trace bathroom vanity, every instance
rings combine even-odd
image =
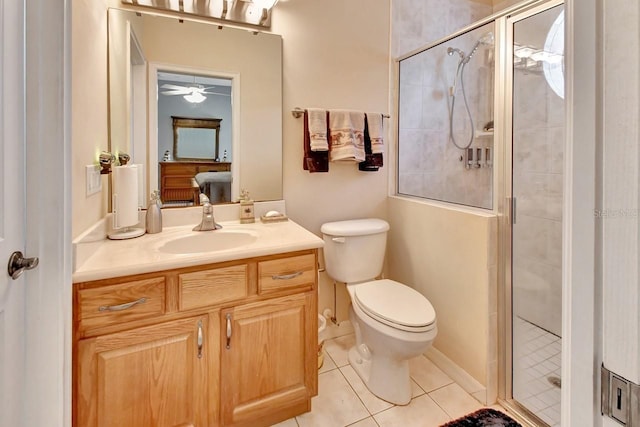
[[[252,224],[241,229],[256,233],[256,240],[235,249],[181,254],[168,254],[162,251],[167,239],[194,233],[187,229],[143,236],[138,242],[105,242],[74,276],[73,300],[74,306],[74,426],[268,426],[310,410],[311,397],[317,393],[317,251],[322,244],[320,239],[290,221],[283,224]],[[111,261],[121,262],[126,275],[88,280],[81,279],[106,275],[93,257],[104,257],[111,252]],[[130,253],[139,252],[141,247],[147,248],[138,257],[141,262],[127,261]],[[196,237],[206,235],[215,240],[217,232],[200,232]],[[173,267],[150,272],[154,264]],[[225,225],[228,233],[239,225]]]

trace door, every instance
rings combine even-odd
[[[512,296],[511,319],[512,340],[511,367],[513,400],[531,414],[551,426],[560,426],[562,321],[562,248],[565,120],[564,83],[564,5],[547,4],[512,17],[507,21],[510,34],[512,95],[511,104],[511,194],[513,202],[511,220],[511,292]]]
[[[221,377],[222,415],[223,425],[268,426],[310,409],[309,403],[315,389],[316,370],[308,368],[317,366],[317,343],[312,342],[312,322],[310,316],[314,311],[312,305],[312,297],[308,294],[298,294],[290,296],[246,305],[222,311],[221,315],[222,337]]]
[[[77,390],[78,414],[75,425],[85,427],[119,427],[123,426],[158,427],[190,426],[201,427],[215,425],[215,420],[209,420],[209,409],[216,397],[209,394],[209,370],[217,366],[216,357],[211,354],[211,339],[207,335],[210,330],[207,316],[202,316],[81,340],[78,345],[78,386]]]
[[[0,0],[0,41],[2,52],[0,59],[0,220],[0,261],[3,270],[0,274],[0,426],[21,426],[23,417],[21,410],[24,401],[25,341],[23,333],[25,329],[25,298],[24,277],[12,280],[7,273],[7,263],[12,252],[25,249],[25,221],[24,178],[25,116],[24,48],[24,0]]]

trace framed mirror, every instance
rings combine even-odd
[[[219,26],[213,23],[157,15],[136,10],[109,9],[109,81],[110,151],[132,153],[132,163],[144,164],[146,178],[143,200],[148,199],[149,192],[160,188],[160,168],[165,151],[173,146],[163,146],[165,140],[172,145],[173,135],[171,120],[160,119],[157,103],[162,91],[161,72],[181,73],[199,77],[226,79],[231,81],[227,98],[231,100],[232,107],[228,117],[216,114],[211,117],[223,118],[219,134],[219,157],[221,161],[227,148],[232,181],[231,200],[237,200],[240,189],[246,188],[255,200],[276,200],[282,198],[282,43],[280,35],[255,32]],[[131,37],[127,37],[127,31],[134,33],[145,65],[135,67],[145,70],[141,80],[131,65]],[[180,117],[209,117],[209,113],[179,112],[171,114]],[[182,99],[182,95],[169,98]]]
[[[173,156],[176,161],[189,160],[207,160],[220,161],[219,148],[219,138],[221,119],[211,118],[189,118],[172,116],[173,134]]]

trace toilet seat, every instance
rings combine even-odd
[[[353,294],[353,300],[363,312],[372,318],[382,323],[397,329],[413,332],[424,332],[435,328],[436,315],[432,305],[422,294],[404,284],[387,279],[383,279],[359,284],[355,287]]]

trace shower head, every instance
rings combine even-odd
[[[491,46],[494,42],[494,36],[493,32],[487,32],[479,38],[470,52],[469,55],[463,58],[463,61],[465,64],[468,63],[471,58],[475,53],[481,44]]]
[[[493,32],[489,31],[480,37],[478,40],[479,43],[485,45],[493,45],[494,41],[494,36]]]
[[[455,53],[459,53],[458,54],[462,60],[463,59],[465,58],[465,53],[459,49],[457,48],[448,47],[447,49],[447,53],[450,57],[451,56]]]

